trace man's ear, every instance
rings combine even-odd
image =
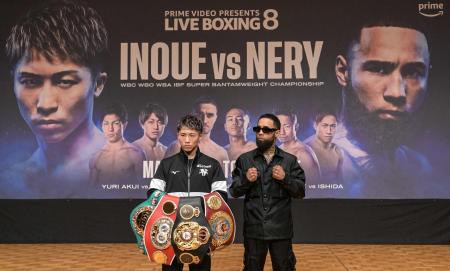
[[[343,87],[346,87],[348,84],[349,79],[348,68],[349,68],[347,60],[344,56],[340,55],[338,55],[336,59],[335,68],[335,72],[338,83]]]
[[[94,96],[97,97],[99,97],[103,90],[107,80],[107,73],[103,72],[101,73],[99,73],[96,79],[95,84]]]
[[[275,135],[274,133],[276,139],[279,137],[280,133],[280,129],[279,129],[275,131]]]
[[[128,122],[124,122],[123,125],[123,131],[125,131],[127,126]]]

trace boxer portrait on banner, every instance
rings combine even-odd
[[[6,54],[10,61],[14,85],[14,92],[21,116],[34,134],[38,147],[28,160],[13,166],[8,172],[2,173],[0,184],[0,198],[70,198],[85,197],[89,179],[89,158],[106,143],[101,131],[93,123],[94,98],[101,94],[106,83],[107,75],[104,70],[104,63],[108,46],[108,35],[102,19],[95,10],[81,3],[70,1],[54,1],[43,4],[27,12],[12,28],[6,43]]]
[[[315,134],[304,142],[311,147],[317,158],[321,174],[320,178],[317,183],[314,184],[317,186],[311,186],[314,182],[308,181],[308,185],[306,188],[306,196],[310,198],[325,197],[329,197],[341,193],[340,189],[334,189],[332,194],[329,190],[326,194],[317,189],[310,189],[310,187],[316,188],[319,185],[333,185],[338,186],[342,185],[342,162],[343,164],[342,152],[338,146],[333,141],[336,131],[338,123],[337,120],[337,114],[329,109],[321,109],[316,114],[313,121],[314,125]]]
[[[247,131],[249,127],[250,123],[250,118],[248,113],[244,109],[237,107],[231,107],[226,113],[224,127],[229,139],[229,144],[224,147],[227,151],[230,161],[236,160],[239,155],[243,153],[251,150],[256,147],[256,143],[253,141],[247,140]]]
[[[342,151],[343,159],[342,170],[343,188],[337,197],[350,198],[420,198],[435,197],[448,192],[436,183],[431,165],[425,156],[406,144],[413,131],[416,114],[422,106],[426,96],[430,69],[430,50],[427,37],[422,25],[410,19],[397,16],[388,17],[383,14],[379,18],[368,21],[349,32],[354,34],[348,43],[345,53],[337,56],[335,64],[336,79],[342,88],[342,125],[338,125],[333,141]]]
[[[158,104],[152,103],[148,103],[141,111],[139,115],[139,122],[142,129],[144,133],[142,137],[132,143],[137,146],[143,150],[146,156],[146,160],[155,161],[159,161],[163,159],[166,151],[167,147],[160,142],[160,138],[161,138],[168,123],[168,116],[167,112],[165,108]]]
[[[297,132],[300,127],[300,124],[297,116],[293,110],[287,107],[276,110],[275,114],[280,121],[280,133],[277,139],[281,144],[279,147],[283,150],[297,157],[298,161],[305,172],[306,177],[309,182],[315,182],[320,179],[320,173],[317,158],[313,150],[309,146],[305,144],[297,138]]]
[[[138,196],[142,194],[139,186],[142,185],[142,161],[146,159],[142,150],[129,142],[124,137],[124,133],[128,123],[128,114],[124,105],[119,103],[114,103],[105,107],[101,115],[102,130],[107,141],[105,145],[92,156],[89,162],[91,187],[96,191],[95,196],[111,197],[114,193],[114,197],[129,197]],[[105,191],[101,191],[104,184],[120,185],[120,189]]]

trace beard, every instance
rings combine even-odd
[[[361,144],[360,147],[370,152],[379,152],[395,150],[400,145],[407,140],[406,138],[412,126],[411,115],[408,113],[403,113],[397,116],[396,120],[388,119],[380,119],[379,114],[384,112],[379,110],[370,113],[361,103],[351,89],[346,91],[345,103],[343,107],[343,120],[349,134],[349,138],[355,140]]]
[[[275,139],[268,140],[256,139],[256,143],[258,150],[259,150],[264,153],[266,151],[274,145]]]

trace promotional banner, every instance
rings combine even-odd
[[[256,148],[254,128],[261,114],[273,113],[281,120],[277,146],[296,156],[306,175],[306,198],[405,199],[432,198],[450,198],[450,91],[450,70],[448,1],[303,1],[260,1],[253,3],[234,1],[218,4],[207,1],[169,1],[162,3],[143,1],[116,1],[90,0],[81,5],[63,1],[40,3],[33,1],[5,1],[0,4],[0,35],[2,46],[0,62],[1,110],[0,156],[0,199],[107,198],[145,198],[150,181],[161,160],[180,151],[177,141],[177,121],[186,114],[195,114],[205,122],[199,150],[219,161],[230,184],[235,162],[241,154]],[[208,174],[208,169],[200,168],[202,174]]]

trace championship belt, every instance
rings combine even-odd
[[[151,261],[161,264],[171,265],[175,257],[180,262],[184,264],[199,264],[209,249],[214,250],[222,248],[233,243],[235,236],[235,220],[230,208],[218,192],[213,192],[200,197],[179,197],[168,194],[154,195],[160,198],[159,202],[148,219],[143,232],[143,243],[149,259]],[[152,197],[147,201],[153,201]],[[144,221],[137,218],[136,221]],[[202,207],[202,198],[204,204]],[[140,223],[134,223],[140,225]]]
[[[204,255],[208,252],[211,242],[211,229],[209,224],[205,217],[203,210],[201,197],[181,197],[179,203],[179,207],[177,211],[177,215],[174,226],[172,242],[178,261],[184,264],[197,264],[202,261]]]
[[[144,230],[144,245],[148,256],[151,261],[161,264],[171,265],[175,256],[174,248],[171,243],[175,219],[179,203],[179,197],[166,194],[161,199],[148,220]]]
[[[230,245],[234,242],[235,234],[235,220],[232,212],[230,208],[218,192],[213,192],[207,194],[203,196],[205,209],[205,216],[208,221],[213,233],[211,244],[211,250],[213,251],[224,247]]]
[[[138,247],[143,254],[146,254],[146,251],[143,242],[144,229],[147,222],[152,213],[156,207],[158,203],[161,198],[165,193],[161,191],[157,190],[152,193],[148,199],[141,203],[133,209],[130,215],[130,221],[131,227],[135,235]]]

